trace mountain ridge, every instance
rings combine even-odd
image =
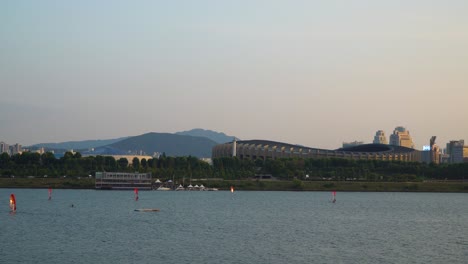
[[[172,133],[154,132],[150,132],[135,136],[122,137],[113,139],[97,140],[69,141],[58,143],[41,143],[33,145],[29,148],[36,149],[43,147],[48,151],[52,150],[58,153],[63,153],[72,149],[86,155],[134,155],[142,153],[149,155],[156,153],[164,153],[170,156],[182,156],[211,157],[211,150],[213,146],[231,141],[238,137],[229,136],[224,133],[198,128],[190,130]]]
[[[193,156],[201,158],[206,158],[211,157],[211,151],[214,146],[218,144],[218,143],[210,139],[203,137],[199,137],[184,135],[180,135],[168,133],[161,133],[151,132],[136,136],[105,146],[111,148],[130,153],[140,152],[145,153],[148,155],[152,155],[155,153],[164,153],[169,156]]]
[[[235,137],[237,141],[240,139],[234,136],[229,136],[222,132],[218,132],[211,130],[207,130],[200,128],[195,128],[187,131],[183,131],[174,133],[174,134],[195,136],[204,137],[208,138],[220,144],[233,141]]]
[[[119,141],[122,140],[129,138],[131,136],[126,136],[128,137],[123,137],[112,139],[106,139],[100,140],[102,139],[92,140],[72,141],[68,141],[56,143],[40,143],[29,146],[35,148],[39,148],[43,147],[49,149],[59,149],[68,150],[72,149],[76,150],[81,149],[87,149],[99,147],[109,145]]]

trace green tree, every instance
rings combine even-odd
[[[135,171],[139,171],[140,166],[140,162],[138,158],[136,157],[134,157],[132,161],[132,165]]]
[[[125,158],[120,158],[117,162],[119,166],[120,169],[126,170],[128,166],[128,160]]]
[[[10,160],[10,156],[6,153],[2,153],[1,155],[0,153],[0,169],[8,169],[9,167]]]
[[[100,155],[97,155],[95,158],[95,171],[100,171],[104,170],[104,157]]]
[[[145,173],[146,171],[147,173],[147,170],[148,166],[147,161],[144,157],[141,161],[141,167]]]
[[[41,158],[43,166],[48,167],[46,168],[51,169],[57,161],[57,160],[54,155],[54,154],[50,152],[45,152],[47,153],[42,154]]]
[[[117,163],[114,157],[110,156],[105,156],[104,159],[104,165],[106,170],[109,171],[115,171],[117,168]]]

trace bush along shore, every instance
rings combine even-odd
[[[74,153],[68,152],[59,159],[49,152],[42,154],[25,152],[11,156],[4,153],[0,154],[0,188],[71,188],[94,189],[94,175],[99,171],[118,172],[130,172],[151,173],[154,180],[159,179],[163,181],[172,180],[178,184],[191,181],[211,187],[226,190],[233,186],[238,190],[277,190],[300,191],[406,191],[429,192],[467,192],[468,163],[448,164],[429,164],[413,162],[366,160],[339,159],[333,158],[313,159],[291,158],[269,159],[240,159],[236,157],[214,158],[210,164],[195,157],[171,157],[164,154],[147,160],[134,157],[130,163],[125,157],[117,160],[110,156],[82,157],[79,152]]]
[[[200,184],[221,190],[229,190],[232,185],[236,191],[334,191],[373,192],[451,192],[468,193],[468,182],[456,181],[407,182],[376,182],[354,181],[303,181],[295,179],[291,181],[287,180],[193,180],[192,184]],[[44,188],[67,189],[95,189],[95,182],[93,178],[69,178],[0,178],[0,188]]]

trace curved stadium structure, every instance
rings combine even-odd
[[[398,146],[379,144],[367,144],[334,150],[330,150],[311,148],[303,146],[264,140],[245,140],[243,141],[235,141],[214,146],[212,150],[212,158],[229,157],[235,156],[241,159],[265,159],[288,158],[296,157],[299,158],[338,158],[362,160],[404,161],[411,162],[421,162],[421,152],[415,149]]]

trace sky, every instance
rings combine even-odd
[[[468,1],[397,0],[389,1],[364,0],[268,1],[203,1],[103,1],[86,0],[76,1],[39,1],[7,0],[0,2],[0,141],[25,145],[41,143],[113,138],[138,135],[150,132],[176,132],[197,128],[210,129],[243,139],[263,139],[327,149],[340,148],[343,142],[356,141],[372,142],[376,130],[384,130],[388,137],[398,125],[409,129],[418,150],[428,144],[431,136],[437,136],[436,142],[443,147],[449,140],[468,139]]]

